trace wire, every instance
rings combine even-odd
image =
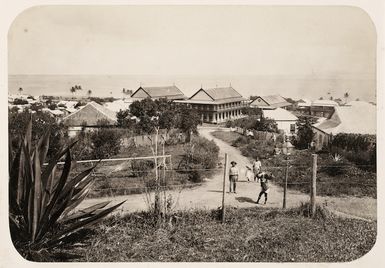
[[[117,189],[122,190],[141,189],[153,189],[162,188],[162,189],[166,188],[166,189],[182,187],[183,188],[198,186],[202,185],[202,183],[195,183],[193,184],[189,184],[171,185],[159,186],[145,187],[147,186],[139,187],[128,187],[124,188],[118,187],[100,188],[92,189],[90,190],[98,191],[109,190],[113,190]]]

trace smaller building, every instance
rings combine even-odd
[[[273,119],[277,123],[278,129],[279,130],[283,131],[285,135],[289,136],[294,134],[297,132],[297,128],[296,124],[298,121],[298,117],[286,110],[281,108],[278,108],[274,109],[266,109],[262,111],[264,117],[267,118]]]
[[[331,116],[334,113],[335,107],[339,106],[338,103],[332,100],[315,100],[317,101],[313,101],[310,108],[310,115],[319,117],[323,117],[327,118]]]
[[[336,135],[340,133],[357,134],[367,134],[376,135],[376,107],[369,103],[361,103],[356,103],[352,105],[339,106],[335,107],[334,113],[327,119],[323,119],[312,126],[313,130],[315,133],[315,145],[318,150],[325,146],[329,145],[332,139],[333,135]]]
[[[131,98],[139,100],[147,98],[150,98],[154,100],[157,99],[166,98],[169,100],[180,100],[187,99],[187,98],[182,92],[179,88],[174,85],[173,86],[153,87],[139,87],[131,96]]]
[[[100,123],[103,122],[104,125],[109,125],[111,126],[117,124],[116,113],[112,111],[93,101],[85,105],[75,112],[63,118],[63,123],[68,126],[68,132],[70,136],[75,136],[77,132],[81,131],[83,128],[87,128],[91,129],[100,127]]]
[[[270,109],[281,108],[286,109],[292,105],[292,104],[286,101],[282,96],[278,95],[270,95],[266,96],[259,96],[254,100],[250,103],[250,107],[254,108],[258,108],[263,110]]]

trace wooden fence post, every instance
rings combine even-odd
[[[225,221],[225,189],[227,169],[228,161],[228,156],[226,152],[225,155],[225,159],[224,168],[223,185],[222,202],[222,223],[226,222]]]
[[[316,186],[317,168],[317,154],[312,154],[313,163],[312,168],[312,179],[310,195],[311,211],[312,218],[315,214],[316,210]]]
[[[283,197],[283,209],[286,209],[287,193],[287,188],[288,174],[289,166],[288,161],[288,157],[286,154],[286,161],[285,178],[284,188]]]

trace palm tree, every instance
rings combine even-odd
[[[74,96],[76,92],[76,88],[75,87],[71,87],[70,91]]]
[[[345,104],[346,104],[349,96],[349,94],[347,91],[344,95],[345,100]]]
[[[20,86],[18,90],[19,92],[19,94],[21,94],[23,90],[22,86],[21,88]]]
[[[88,97],[91,97],[92,91],[93,90],[89,90],[87,91]]]
[[[122,91],[124,95],[126,92],[125,88],[124,87]]]

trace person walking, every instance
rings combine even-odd
[[[236,167],[237,163],[235,161],[231,161],[231,166],[229,172],[230,188],[229,192],[231,193],[233,189],[233,192],[236,193],[236,182],[238,181],[239,171],[237,165]]]
[[[253,164],[254,180],[255,182],[257,178],[257,176],[260,172],[261,171],[261,167],[262,165],[260,160],[259,157],[256,157],[256,159]]]
[[[248,183],[249,182],[253,179],[254,175],[252,170],[251,167],[247,166],[246,167],[246,171],[245,175],[247,179]]]
[[[257,176],[258,180],[258,182],[260,181],[261,188],[256,204],[259,204],[259,202],[263,194],[265,197],[264,205],[265,204],[266,204],[268,198],[269,186],[268,182],[274,177],[264,172],[260,172]]]

